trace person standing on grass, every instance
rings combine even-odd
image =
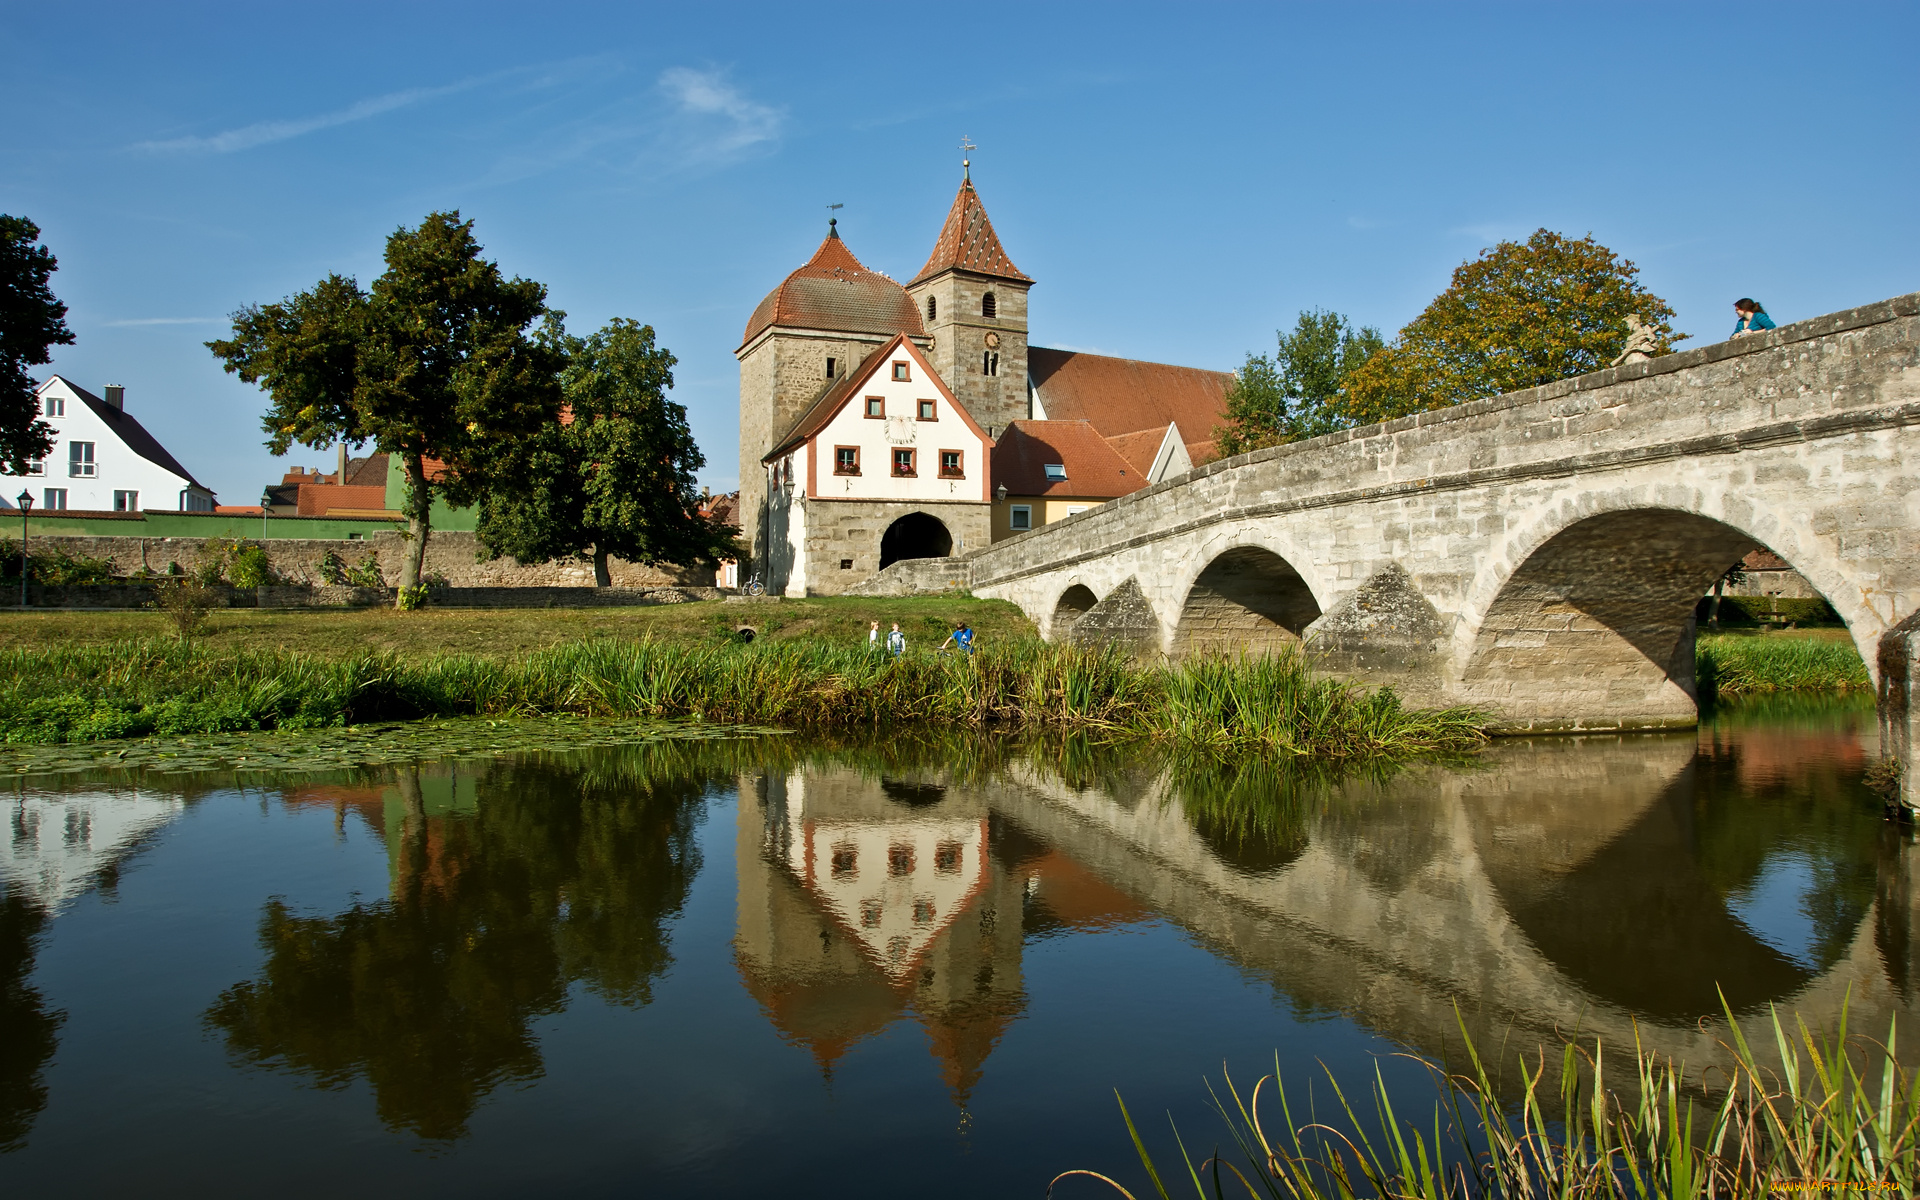
[[[964,654],[970,657],[973,652],[973,633],[967,623],[963,622],[956,630],[951,633],[946,641],[941,644],[940,650],[944,651],[949,644],[953,645]]]
[[[878,652],[880,648],[880,639],[879,622],[876,620],[871,622],[868,637],[868,647],[871,652]]]
[[[1742,298],[1734,303],[1737,320],[1736,327],[1731,336],[1735,338],[1775,328],[1775,324],[1767,314],[1759,302],[1750,298]]]
[[[898,623],[894,622],[888,635],[886,644],[888,649],[896,660],[902,656],[906,647],[906,641]]]

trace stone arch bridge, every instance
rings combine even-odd
[[[1411,700],[1483,705],[1512,730],[1636,729],[1692,725],[1696,718],[1692,613],[1713,581],[1755,547],[1773,550],[1806,577],[1842,616],[1880,687],[1885,753],[1908,759],[1915,729],[1907,696],[1920,603],[1920,292],[1770,331],[1523,391],[1228,459],[970,555],[967,566],[974,593],[1017,602],[1052,640],[1120,640],[1169,655],[1302,644],[1323,668],[1396,687]]]

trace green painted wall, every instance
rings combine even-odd
[[[430,523],[433,530],[473,532],[477,529],[477,510],[451,507],[436,496],[430,511]],[[385,504],[387,509],[398,512],[404,511],[407,492],[405,473],[398,454],[389,454]]]
[[[31,535],[55,535],[205,539],[213,537],[267,539],[335,539],[364,538],[376,533],[404,528],[404,523],[372,518],[305,517],[277,516],[262,519],[260,515],[158,512],[121,515],[70,516],[33,512],[28,519]],[[6,516],[0,516],[0,536],[7,536]],[[17,527],[10,532],[17,537]]]

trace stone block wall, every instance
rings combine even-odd
[[[509,557],[481,562],[475,533],[451,531],[432,534],[428,547],[425,574],[444,576],[453,587],[592,587],[592,563],[570,560],[522,567]],[[268,539],[263,542],[274,570],[289,583],[321,585],[319,563],[329,551],[355,567],[369,554],[374,554],[389,585],[398,580],[408,540],[396,531],[381,531],[363,539]],[[200,560],[203,543],[198,539],[85,536],[34,536],[33,548],[56,546],[75,556],[111,559],[119,572],[130,573],[144,568],[155,573],[169,573],[170,563],[189,573]],[[609,563],[614,587],[712,586],[715,577],[710,569],[655,568],[614,559]]]
[[[956,552],[986,546],[990,538],[990,505],[979,502],[934,502],[828,501],[813,499],[801,501],[806,507],[804,551],[807,559],[807,590],[810,595],[843,595],[873,578],[880,570],[881,539],[891,524],[908,513],[925,512],[939,519],[950,531]]]
[[[971,581],[971,566],[968,560],[957,557],[902,560],[890,565],[863,582],[847,589],[844,594],[868,596],[901,596],[939,593],[969,588]]]

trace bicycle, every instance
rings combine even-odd
[[[765,595],[765,586],[761,583],[759,574],[755,572],[742,587],[742,593],[749,597],[760,597]]]

